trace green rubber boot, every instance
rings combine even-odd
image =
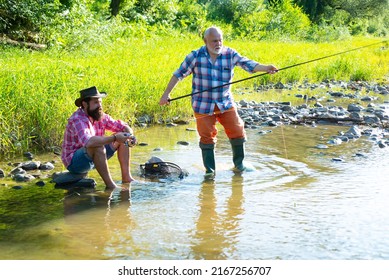
[[[215,172],[215,160],[214,149],[215,145],[213,144],[206,144],[200,143],[200,145],[199,145],[202,151],[202,157],[204,166],[206,170],[206,174],[214,174]]]
[[[243,165],[244,155],[244,142],[246,141],[245,138],[241,138],[237,139],[230,139],[231,147],[232,145],[233,157],[233,161],[235,168],[239,171],[244,171],[246,168],[244,164]]]

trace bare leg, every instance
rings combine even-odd
[[[134,179],[131,175],[130,168],[130,157],[131,155],[130,148],[124,145],[124,143],[120,143],[117,149],[118,156],[118,160],[120,164],[121,169],[122,181],[124,183],[129,183],[133,181],[134,181]]]
[[[104,182],[107,188],[116,188],[117,186],[114,181],[113,181],[108,168],[108,163],[107,161],[105,147],[101,146],[102,147],[87,148],[87,152],[90,157],[92,158],[96,169],[100,175]]]

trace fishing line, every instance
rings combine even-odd
[[[279,68],[277,72],[306,64],[321,60],[335,56],[358,50],[361,49],[388,42],[388,40],[383,40],[385,41],[382,41],[363,46],[356,48],[344,51],[329,55],[314,59],[299,63],[281,68]],[[169,98],[168,100],[169,102],[187,97],[202,93],[207,91],[211,91],[219,88],[237,83],[262,76],[271,74],[267,72],[251,76],[246,78],[227,83],[221,85],[196,92],[173,98]]]
[[[281,125],[281,132],[283,141],[285,156],[286,159],[288,159],[288,155],[287,150],[285,137],[283,127],[283,125]]]

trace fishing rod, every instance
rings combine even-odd
[[[354,51],[364,48],[366,48],[375,45],[382,44],[388,42],[388,40],[383,40],[385,41],[382,41],[363,46],[356,48],[333,54],[314,59],[299,63],[281,68],[279,68],[277,72],[288,69],[306,64],[325,59],[331,57]],[[169,101],[169,102],[187,97],[202,93],[207,91],[211,91],[219,88],[237,83],[269,74],[268,72],[267,72],[255,75],[245,78],[231,82],[227,83],[221,85],[196,92],[173,98],[167,100]]]

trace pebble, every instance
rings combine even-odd
[[[142,142],[141,141],[140,143],[136,145],[140,146],[148,146],[148,143]]]
[[[316,148],[321,149],[326,149],[330,148],[326,145],[322,144],[319,144],[315,146]]]

